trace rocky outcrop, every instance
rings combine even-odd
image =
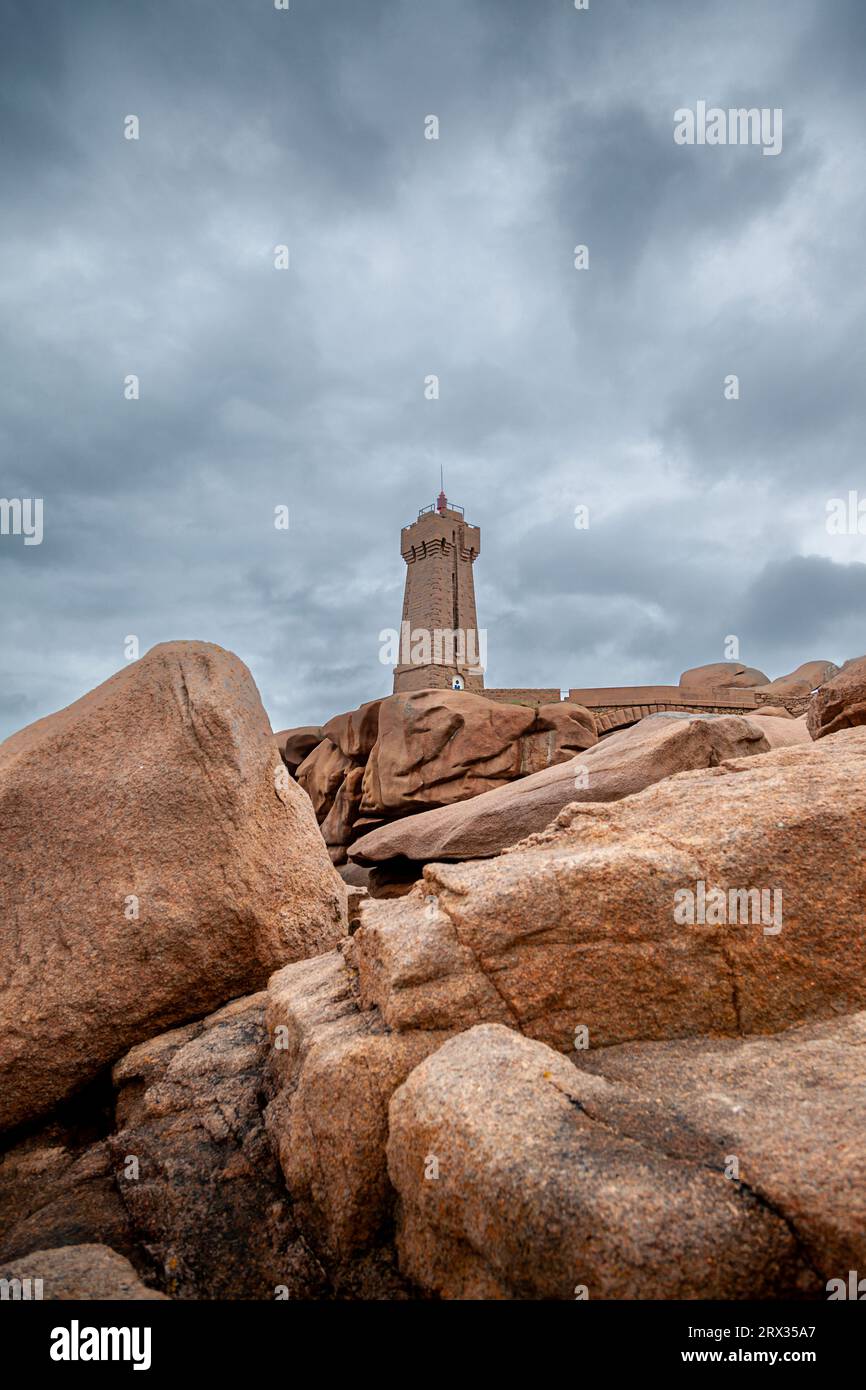
[[[115,1301],[163,1300],[165,1295],[143,1284],[130,1263],[123,1257],[103,1244],[81,1244],[52,1249],[35,1250],[18,1260],[0,1266],[0,1280],[8,1280],[13,1289],[9,1296],[16,1297],[13,1281],[29,1282],[28,1296],[33,1296],[33,1281],[41,1280],[40,1297],[45,1300],[78,1301],[86,1300]]]
[[[770,1037],[735,1039],[705,1038],[667,1043],[633,1044],[574,1055],[579,1066],[604,1080],[596,1100],[597,1117],[639,1142],[661,1148],[675,1163],[692,1158],[716,1170],[731,1169],[734,1185],[747,1190],[784,1220],[821,1283],[866,1265],[866,1149],[862,1125],[866,1079],[866,1012],[795,1027]]]
[[[835,675],[817,690],[809,705],[807,712],[807,725],[813,739],[819,739],[844,729],[853,728],[866,723],[866,656],[847,661]]]
[[[119,1131],[109,1140],[118,1184],[135,1230],[156,1263],[163,1286],[172,1297],[186,1299],[254,1299],[282,1297],[319,1297],[328,1291],[323,1271],[301,1237],[265,1131],[260,1105],[263,1064],[268,1050],[264,1022],[264,993],[237,1000],[210,1017],[137,1046],[114,1067]]]
[[[327,816],[346,774],[354,765],[351,759],[345,755],[328,739],[322,739],[297,768],[296,779],[307,794],[313,806],[317,821],[321,825]]]
[[[771,749],[801,745],[807,745],[810,739],[804,716],[794,717],[782,707],[777,708],[767,707],[749,712],[747,716],[753,727],[763,732],[769,743]]]
[[[355,826],[360,810],[364,772],[364,768],[360,766],[350,766],[346,770],[345,774],[321,827],[323,837],[330,850],[338,850],[343,852],[332,856],[336,862],[342,862],[345,856],[344,848],[351,843]]]
[[[567,1055],[584,1042],[594,1049],[628,1041],[760,1034],[866,1007],[866,939],[860,929],[866,869],[859,832],[866,801],[866,730],[816,744],[807,743],[676,775],[620,802],[569,806],[546,831],[485,862],[427,865],[422,883],[397,902],[367,902],[359,929],[340,952],[285,968],[270,984],[268,1029],[283,1024],[287,1051],[271,1057],[274,1098],[267,1117],[287,1181],[313,1245],[348,1257],[370,1240],[387,1241],[392,1198],[384,1175],[387,1094],[451,1038],[481,1023],[498,1023]]]
[[[280,731],[274,735],[281,757],[291,775],[295,776],[300,765],[318,745],[324,737],[323,728],[316,726],[301,726],[296,728]]]
[[[64,1136],[50,1132],[25,1139],[0,1158],[0,1261],[16,1260],[31,1250],[79,1244],[104,1244],[133,1261],[137,1268],[151,1271],[150,1262],[145,1258],[117,1188],[109,1145],[104,1138],[79,1150],[69,1145]]]
[[[621,799],[680,771],[715,766],[727,758],[762,753],[788,742],[809,742],[808,732],[800,722],[767,718],[756,725],[744,717],[669,713],[654,715],[606,738],[573,759],[459,803],[402,819],[356,839],[351,849],[351,860],[361,865],[383,864],[402,858],[422,863],[445,860],[464,860],[492,856],[530,834],[545,828],[566,805],[572,802],[605,802]]]
[[[405,1274],[430,1293],[452,1298],[753,1298],[825,1297],[826,1281],[866,1262],[866,1153],[859,1130],[866,1071],[866,1014],[762,1038],[630,1045],[564,1057],[499,1025],[478,1026],[447,1042],[412,1072],[390,1102],[388,1170],[398,1196],[400,1262]]]
[[[853,731],[824,742],[776,749],[758,758],[732,759],[715,768],[679,774],[619,803],[572,805],[547,829],[491,860],[459,865],[427,865],[422,884],[396,903],[368,903],[356,943],[362,1006],[378,1008],[385,1025],[398,1033],[414,1029],[463,1029],[481,1021],[504,1022],[559,1049],[568,1049],[577,1026],[587,1027],[593,1047],[634,1039],[774,1031],[798,1021],[866,1006],[866,938],[860,929],[866,881],[866,859],[858,829],[866,807],[866,732]]]
[[[402,1297],[406,1289],[393,1267],[391,1194],[384,1166],[388,1098],[439,1038],[421,1036],[389,1037],[376,1016],[359,1012],[352,977],[341,952],[336,951],[275,974],[268,990],[267,1026],[270,1045],[268,1079],[271,1101],[267,1110],[267,1123],[301,1230],[327,1266],[337,1292],[365,1297]]]
[[[364,776],[361,808],[364,815],[395,817],[464,800],[571,757],[597,742],[592,714],[578,706],[534,706],[499,704],[466,692],[429,690],[394,696],[382,703],[379,719],[379,737],[367,764]]]
[[[345,863],[347,846],[374,827],[432,806],[450,805],[568,759],[596,742],[595,722],[588,710],[564,702],[553,705],[501,704],[464,691],[422,690],[375,701],[328,721],[323,730],[325,737],[297,768],[297,778],[310,797],[334,864]]]
[[[358,709],[334,717],[324,726],[323,733],[339,750],[347,758],[365,763],[373,749],[378,737],[380,708],[384,701],[380,699],[362,704]]]
[[[133,1045],[161,1029],[208,1012],[236,995],[261,987],[275,967],[332,946],[345,929],[345,892],[330,865],[307,800],[281,767],[255,684],[240,660],[220,648],[194,642],[161,645],[64,710],[25,729],[0,746],[0,818],[7,827],[0,867],[0,1129],[47,1111]]]
[[[535,708],[535,721],[529,735],[529,746],[525,756],[528,761],[528,774],[565,761],[596,744],[597,738],[594,716],[586,707],[566,701],[556,703],[540,704]]]
[[[358,709],[332,718],[322,729],[322,740],[309,754],[297,770],[297,779],[310,797],[332,860],[336,864],[343,864],[346,858],[345,848],[353,839],[355,823],[361,812],[361,797],[364,768],[377,738],[381,699],[363,704]]]
[[[808,696],[820,686],[831,679],[840,670],[834,663],[826,661],[810,661],[802,664],[794,671],[785,676],[779,677],[763,686],[756,687],[756,693],[763,696],[794,697]]]
[[[335,718],[297,768],[309,795],[286,773],[309,731],[288,731],[279,754],[246,668],[221,649],[178,643],[154,652],[71,708],[22,732],[0,749],[0,804],[13,831],[0,873],[0,1079],[7,1148],[0,1156],[0,1279],[43,1279],[45,1297],[161,1298],[193,1299],[616,1298],[811,1298],[866,1263],[866,1148],[859,1133],[866,1071],[866,853],[860,843],[866,799],[866,729],[846,727],[813,743],[804,719],[772,715],[660,715],[601,743],[582,708],[499,704],[459,691],[405,693]],[[399,851],[343,871],[354,900],[328,863],[367,828],[366,841]],[[423,866],[406,853],[441,856],[401,900],[373,901],[379,876],[395,890]]]

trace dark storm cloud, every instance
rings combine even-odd
[[[3,664],[0,735],[72,699],[122,665],[124,639],[206,638],[235,650],[252,667],[275,726],[313,722],[389,689],[391,672],[378,661],[380,631],[399,622],[403,574],[398,532],[438,490],[438,470],[483,534],[476,574],[481,622],[489,629],[490,683],[563,685],[675,679],[684,667],[721,658],[725,635],[739,634],[744,658],[776,674],[814,656],[840,660],[866,646],[860,634],[862,540],[826,535],[825,499],[864,486],[862,84],[866,8],[857,2],[595,3],[583,14],[564,0],[294,0],[285,14],[266,1],[0,0],[0,173],[5,193],[0,225],[0,495],[45,498],[44,544],[0,537]],[[673,110],[697,102],[784,107],[784,153],[675,146]],[[731,371],[741,377],[740,401],[724,401],[721,381]],[[590,245],[590,271],[572,268],[575,244]],[[128,113],[141,117],[141,140],[121,138]],[[440,141],[423,140],[424,116],[440,117]],[[291,270],[273,269],[273,248],[290,246]],[[423,379],[440,375],[440,400],[424,401]],[[574,530],[575,505],[590,505],[590,530]],[[141,400],[123,399],[127,374],[140,376]],[[278,503],[292,512],[287,534],[272,527]]]
[[[783,640],[805,643],[820,643],[829,631],[844,642],[846,633],[862,632],[863,615],[866,610],[866,564],[859,562],[842,564],[820,556],[797,556],[785,561],[776,561],[766,566],[752,583],[743,598],[742,626],[753,634],[756,641],[771,645]],[[843,652],[844,657],[859,654],[852,648]]]

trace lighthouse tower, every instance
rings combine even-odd
[[[463,508],[448,502],[443,485],[436,503],[420,510],[416,521],[401,530],[401,553],[407,567],[401,628],[400,661],[394,673],[394,692],[440,687],[483,691],[486,651],[478,631],[472,567],[480,551],[480,529],[465,522]]]

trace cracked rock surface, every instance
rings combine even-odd
[[[415,1033],[401,1038],[388,1032],[375,1012],[359,1010],[353,971],[339,950],[276,973],[269,984],[267,1018],[269,1041],[267,1126],[301,1230],[326,1267],[339,1296],[404,1297],[408,1290],[393,1266],[393,1196],[385,1166],[389,1100],[394,1090],[442,1038],[440,1034]]]
[[[705,1038],[668,1043],[631,1044],[574,1056],[579,1067],[607,1081],[594,1106],[600,1120],[678,1160],[698,1160],[719,1171],[735,1157],[738,1181],[785,1221],[821,1283],[866,1265],[866,1011],[837,1019],[802,1025],[768,1037],[740,1039]]]
[[[757,1040],[635,1045],[604,1050],[578,1064],[500,1025],[481,1025],[450,1040],[415,1069],[391,1100],[387,1166],[398,1197],[398,1247],[403,1271],[429,1292],[446,1298],[791,1298],[821,1296],[826,1278],[862,1265],[866,1249],[863,1148],[860,1133],[866,1065],[866,1014],[853,1019]],[[725,1176],[733,1155],[739,1158],[739,1177]],[[860,1188],[851,1211],[852,1184]]]
[[[299,1234],[288,1197],[266,1134],[262,1112],[262,1071],[267,1045],[264,1023],[265,997],[262,993],[235,1001],[206,1019],[158,1037],[133,1049],[114,1069],[119,1130],[110,1139],[117,1184],[136,1232],[156,1264],[165,1290],[174,1298],[273,1299],[279,1287],[285,1297],[328,1297],[328,1287],[322,1269]]]
[[[376,1007],[386,1026],[401,1034],[414,1029],[455,1030],[485,1021],[506,1023],[562,1051],[571,1048],[576,1026],[588,1027],[591,1048],[634,1040],[777,1031],[795,1022],[851,1012],[866,1005],[866,856],[859,828],[866,810],[866,730],[855,729],[811,744],[780,748],[756,757],[725,760],[717,767],[681,773],[621,802],[570,806],[547,828],[492,861],[425,867],[423,881],[397,902],[370,902],[355,937],[362,1007]],[[697,893],[697,883],[722,890],[726,911],[731,891],[764,890],[771,911],[767,920],[676,921],[677,893]],[[781,926],[772,915],[780,902]]]

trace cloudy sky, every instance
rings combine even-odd
[[[827,534],[827,500],[866,488],[864,471],[866,7],[862,0],[592,0],[584,13],[569,0],[292,0],[286,12],[263,0],[0,0],[0,497],[44,498],[43,544],[0,535],[0,736],[73,700],[124,664],[124,640],[208,639],[236,651],[252,669],[275,728],[316,721],[390,690],[391,672],[379,663],[379,630],[399,623],[404,572],[398,533],[436,494],[442,464],[449,494],[483,532],[476,577],[480,624],[488,630],[488,684],[557,686],[675,681],[684,667],[722,659],[725,636],[738,635],[742,659],[776,677],[807,659],[842,659],[866,651],[866,536]],[[673,112],[697,104],[783,108],[783,152],[769,158],[756,146],[677,146]],[[589,246],[589,269],[574,269],[575,245]],[[739,376],[740,400],[725,400],[724,379]],[[441,398],[425,399],[424,377],[437,374]],[[289,270],[275,269],[274,247],[289,246]],[[589,506],[589,529],[574,529],[575,506]],[[289,531],[273,526],[278,505],[290,507]],[[124,139],[126,116],[139,117],[139,140]],[[130,373],[141,381],[138,401],[123,395]],[[439,140],[424,139],[427,116],[438,116]]]

